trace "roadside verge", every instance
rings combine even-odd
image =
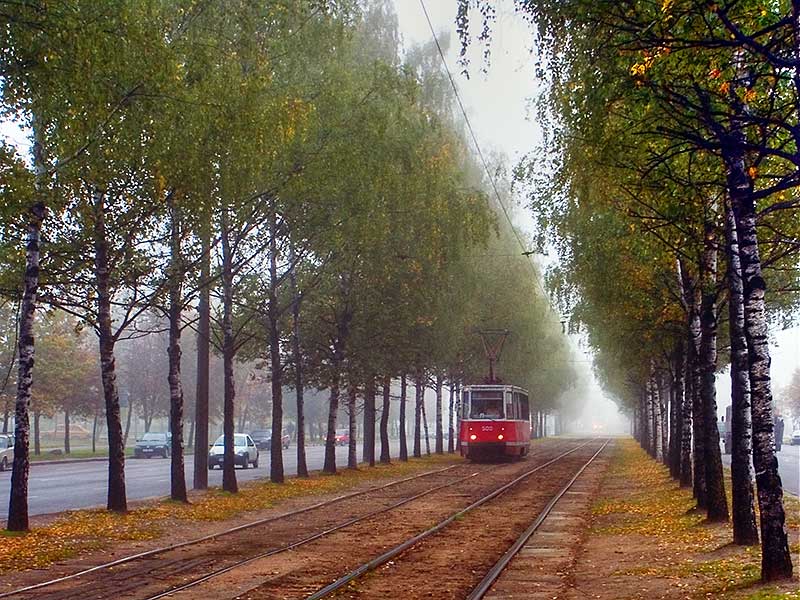
[[[784,599],[800,600],[798,572],[798,529],[800,525],[800,502],[794,497],[786,496],[787,525],[791,533],[790,544],[795,564],[795,579],[780,584],[763,585],[760,581],[760,547],[733,546],[731,524],[707,524],[703,511],[696,510],[690,489],[681,489],[664,466],[653,460],[632,439],[619,441],[597,498],[592,507],[590,521],[568,587],[568,598],[626,599],[643,598],[664,598],[687,599],[701,598]],[[725,486],[730,495],[730,480]]]

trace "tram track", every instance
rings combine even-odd
[[[374,530],[383,521],[390,522],[382,516],[393,511],[415,511],[410,508],[439,492],[448,494],[449,502],[468,502],[475,494],[479,481],[508,477],[508,471],[523,465],[514,462],[513,466],[464,464],[431,471],[364,490],[353,492],[291,512],[263,519],[208,536],[138,554],[36,585],[0,594],[0,598],[48,598],[61,600],[85,598],[102,598],[156,600],[177,594],[181,597],[194,597],[191,591],[217,578],[236,575],[241,568],[295,550],[357,527]],[[313,520],[309,513],[323,512],[337,504],[341,505],[330,523],[320,526],[319,522],[308,531],[298,530],[293,537],[283,533],[275,537],[276,541],[260,549],[236,534],[246,532],[251,541],[257,535],[259,526],[269,526],[266,536],[273,537],[276,528],[287,528],[287,523],[300,518]],[[525,472],[531,474],[586,446],[587,442],[561,440],[531,456],[547,462]],[[241,555],[219,558],[212,543],[232,534],[245,545]],[[422,490],[404,490],[429,478],[442,479]],[[359,503],[361,510],[350,513],[352,503]],[[231,597],[222,581],[222,597]],[[567,452],[560,452],[564,445],[571,446]],[[547,458],[560,451],[556,458]],[[363,507],[372,508],[364,513]],[[371,498],[378,493],[381,498]]]
[[[242,568],[262,560],[303,547],[337,532],[343,531],[356,525],[366,526],[374,530],[375,518],[405,507],[413,502],[418,501],[434,493],[451,488],[463,483],[473,481],[479,475],[485,476],[496,471],[498,465],[472,465],[472,469],[477,471],[453,481],[433,487],[381,509],[341,523],[282,547],[269,550],[259,554],[246,557],[234,563],[212,571],[201,577],[151,596],[145,597],[141,600],[158,600],[169,597],[183,597],[194,598],[196,593],[206,597],[240,597],[227,588],[224,582],[215,584],[217,592],[209,596],[207,590],[197,591],[198,587],[222,576],[238,572]],[[548,460],[547,464],[584,447],[589,441],[575,446],[575,441],[566,442],[574,446],[559,455],[556,459]],[[462,498],[470,495],[466,490],[453,495]],[[281,598],[298,596],[290,594],[280,594]],[[508,467],[517,468],[519,463],[514,463]],[[558,450],[553,447],[546,449],[550,452]],[[190,594],[187,596],[180,594],[185,592]],[[557,446],[563,445],[563,440]]]
[[[580,476],[608,445],[611,440],[607,440],[563,487],[557,493],[537,516],[535,520],[531,523],[506,552],[492,567],[478,585],[471,591],[465,600],[482,600],[504,572],[506,568],[525,546],[533,534],[540,528],[556,505],[561,499],[574,485]]]
[[[354,585],[358,589],[357,580],[385,565],[393,565],[394,559],[402,560],[404,553],[419,546],[435,536],[477,509],[483,507],[528,479],[534,474],[558,463],[563,459],[588,445],[588,442],[531,469],[460,510],[453,513],[433,526],[393,547],[379,556],[367,561],[331,583],[303,597],[307,600],[319,600],[329,597],[384,597],[383,593],[379,595],[361,590],[352,593],[348,586]],[[594,452],[589,460],[582,465],[565,488],[561,488],[547,505],[550,509],[582,472],[602,451],[609,444],[607,440],[599,449]],[[270,595],[254,595],[247,598],[275,597]],[[431,597],[430,592],[418,594],[419,597]],[[340,596],[336,592],[342,592],[346,587],[348,591]],[[408,597],[401,592],[398,592],[398,597]],[[375,574],[375,578],[380,578],[380,574]],[[498,573],[503,571],[500,567]],[[443,541],[438,545],[444,545]],[[467,541],[462,539],[462,543]]]
[[[163,554],[222,538],[281,520],[298,516],[356,498],[384,491],[391,488],[430,477],[448,473],[466,465],[453,465],[448,467],[428,471],[376,486],[343,494],[330,499],[291,511],[256,520],[208,535],[156,548],[97,565],[55,578],[20,588],[0,593],[0,599],[20,597],[56,585],[117,568],[135,562],[154,558]]]

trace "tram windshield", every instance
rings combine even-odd
[[[469,417],[475,419],[485,418],[496,419],[503,417],[503,394],[502,390],[483,391],[473,390],[471,394],[470,410]]]

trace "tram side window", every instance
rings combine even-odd
[[[530,421],[529,400],[528,396],[525,395],[521,395],[522,405],[523,409],[523,413],[522,418],[527,421]]]
[[[503,395],[499,392],[483,392],[473,391],[471,396],[470,413],[470,418],[502,418],[503,414]]]
[[[507,391],[506,396],[506,418],[512,420],[517,419],[517,415],[515,403],[514,404],[512,393]]]

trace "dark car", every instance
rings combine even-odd
[[[167,433],[148,432],[143,435],[141,439],[137,439],[134,449],[134,458],[149,458],[153,456],[159,456],[166,458],[170,456],[171,438],[171,434]]]
[[[271,430],[255,430],[250,433],[250,435],[259,450],[267,450],[270,448],[271,440]]]
[[[259,450],[267,450],[267,451],[271,449],[271,444],[272,434],[270,430],[256,430],[251,432],[250,436],[256,444]],[[282,444],[283,448],[289,448],[291,438],[288,434],[284,433],[282,435]]]

